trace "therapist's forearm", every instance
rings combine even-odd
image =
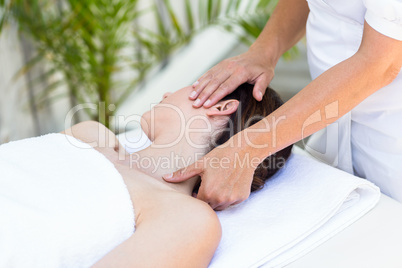
[[[279,0],[279,1],[273,13],[260,35],[250,48],[250,50],[255,50],[267,57],[272,57],[273,61],[277,62],[281,55],[294,45],[304,36],[306,23],[309,12],[308,4],[306,0]]]
[[[389,46],[389,51],[380,50],[380,44],[373,44],[371,38],[362,43],[362,48],[352,57],[332,67],[314,80],[291,99],[267,117],[249,128],[245,139],[245,131],[233,137],[242,141],[241,151],[251,153],[262,160],[269,155],[278,151],[295,142],[310,135],[332,123],[344,115],[369,96],[379,89],[390,83],[398,74],[402,66],[401,42],[395,46]],[[255,145],[266,146],[257,149]],[[370,34],[376,32],[372,28]],[[254,132],[257,128],[261,132]],[[374,38],[378,36],[373,34]]]
[[[363,64],[356,59],[351,58],[333,67],[314,80],[307,86],[287,102],[274,112],[258,123],[250,127],[247,135],[247,139],[242,139],[242,144],[246,150],[263,159],[271,154],[276,152],[310,135],[332,123],[348,112],[367,97],[381,87],[379,83],[369,78],[370,70],[361,66]],[[253,133],[253,129],[266,129],[266,132],[257,132]],[[257,149],[255,145],[266,146],[264,149]],[[247,140],[251,142],[247,145]]]

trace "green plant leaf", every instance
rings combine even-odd
[[[213,0],[208,0],[207,3],[207,21],[210,22],[212,17],[213,7]]]
[[[188,32],[192,32],[193,31],[195,26],[194,23],[194,19],[192,10],[190,2],[190,0],[185,0],[185,5],[186,17],[188,28]]]
[[[179,36],[182,35],[183,31],[182,28],[172,7],[169,0],[164,0],[164,2],[167,8],[169,16],[171,23],[173,26],[176,32]]]

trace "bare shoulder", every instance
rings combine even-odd
[[[115,137],[115,135],[101,123],[94,121],[85,121],[75,125],[70,128],[63,131],[62,134],[70,135],[87,143],[92,143],[95,148],[99,143],[100,140],[105,140],[105,138],[110,136],[113,140]]]
[[[157,219],[159,215],[164,215],[161,217],[171,219],[176,225],[179,220],[183,225],[187,221],[188,226],[192,226],[191,229],[197,229],[201,228],[209,232],[213,232],[220,240],[221,230],[220,223],[215,211],[206,203],[195,198],[173,190],[168,190],[166,191],[159,191],[158,193],[150,203],[150,207],[145,210],[147,214],[142,216],[141,220],[145,221]]]
[[[125,241],[102,259],[95,267],[201,267],[208,267],[221,238],[221,227],[215,212],[207,204],[192,197],[173,191],[165,191],[152,198],[151,196],[147,207],[141,214],[136,225],[136,230],[132,237]]]
[[[159,239],[162,241],[169,241],[167,247],[161,248],[163,258],[167,262],[163,267],[207,267],[220,241],[222,233],[220,222],[214,210],[206,203],[190,196],[172,191],[158,194],[157,206],[153,209],[147,210],[150,214],[143,218],[143,222],[138,227],[138,231],[142,231],[155,232],[155,229],[160,229]],[[166,265],[167,263],[171,263],[171,265]]]
[[[116,151],[120,149],[119,147],[120,145],[117,138],[114,133],[102,124],[98,122],[94,121],[85,121],[75,125],[70,128],[65,130],[60,133],[72,136],[86,143],[99,150],[105,149],[112,149]]]

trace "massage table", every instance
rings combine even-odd
[[[369,212],[350,226],[301,258],[286,266],[288,268],[321,267],[331,268],[332,267],[363,267],[367,268],[372,267],[402,267],[402,204],[382,193],[378,204]],[[294,152],[312,157],[308,153],[295,145]]]
[[[380,200],[376,206],[364,216],[348,227],[301,258],[286,266],[286,268],[312,268],[316,267],[335,268],[361,267],[368,268],[380,268],[380,267],[393,268],[402,267],[402,204],[381,193]]]

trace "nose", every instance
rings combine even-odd
[[[172,94],[171,92],[167,92],[163,94],[163,99],[164,99],[168,97]]]

